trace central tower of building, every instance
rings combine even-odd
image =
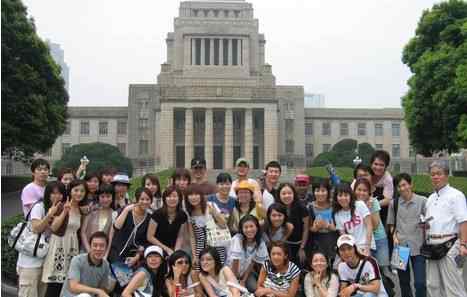
[[[189,167],[192,157],[206,158],[208,168],[232,168],[235,160],[241,156],[249,159],[253,168],[262,168],[267,161],[279,159],[281,154],[288,154],[296,166],[303,165],[304,145],[303,141],[304,129],[303,86],[277,86],[269,64],[265,64],[265,38],[258,30],[258,20],[254,18],[252,5],[242,0],[225,1],[191,1],[181,2],[179,16],[174,19],[174,32],[167,33],[167,62],[161,65],[161,71],[157,78],[157,84],[130,85],[129,100],[129,155],[137,155],[143,167],[169,168],[174,167]]]

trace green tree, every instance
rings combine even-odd
[[[362,143],[358,144],[358,151],[357,148],[357,141],[353,139],[343,139],[335,144],[332,148],[331,151],[319,154],[313,161],[313,166],[324,166],[330,163],[337,167],[354,167],[353,161],[357,154],[361,158],[364,163],[368,164],[372,154],[375,150],[370,144],[366,143]]]
[[[65,128],[66,114],[66,105],[68,101],[68,95],[64,87],[64,82],[60,75],[60,68],[53,60],[46,45],[37,35],[33,20],[27,17],[27,10],[20,0],[2,0],[1,17],[2,28],[1,33],[2,67],[2,88],[1,92],[2,98],[2,154],[26,160],[36,152],[46,152],[53,144],[58,136],[62,134]]]
[[[411,144],[417,152],[428,156],[435,152],[446,149],[450,152],[458,150],[459,145],[466,146],[466,120],[461,121],[461,117],[467,114],[467,2],[459,0],[449,0],[449,1],[434,5],[432,9],[424,11],[420,20],[415,35],[404,48],[402,60],[410,69],[413,74],[408,82],[409,90],[402,99],[402,103],[405,113],[405,120],[409,131]]]
[[[53,167],[53,173],[56,177],[59,169],[66,167],[77,169],[80,164],[80,159],[85,155],[90,161],[87,167],[87,172],[98,172],[106,167],[115,167],[118,171],[127,173],[131,176],[133,169],[130,159],[126,158],[118,149],[117,147],[106,143],[95,142],[93,143],[88,143],[75,145],[71,147],[66,151],[61,160],[56,161]]]

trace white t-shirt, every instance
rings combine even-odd
[[[18,257],[17,266],[23,268],[38,268],[42,267],[45,258],[41,258],[33,257],[20,253],[19,253]],[[33,219],[37,219],[42,220],[45,216],[45,211],[43,202],[39,202],[34,205],[31,211],[29,222]]]
[[[360,201],[355,201],[355,209],[354,216],[355,217],[351,218],[351,210],[341,210],[335,214],[336,228],[344,233],[349,234],[353,236],[358,247],[365,247],[366,244],[368,244],[366,239],[367,229],[364,219],[370,215],[370,211],[364,202]],[[371,249],[376,249],[376,245],[373,236],[370,245]]]
[[[429,235],[436,235],[457,234],[459,231],[459,225],[463,222],[467,221],[467,205],[465,195],[456,189],[447,185],[441,189],[441,190],[430,195],[426,204],[426,218],[433,217],[433,219],[429,223],[430,227],[427,231]],[[441,242],[446,240],[444,238]]]
[[[234,260],[239,260],[239,274],[243,275],[252,261],[262,265],[264,261],[268,259],[268,251],[265,243],[262,239],[259,246],[247,245],[246,249],[242,246],[243,238],[242,234],[236,234],[232,239],[229,250],[228,254],[228,258],[226,264],[231,267]]]
[[[267,211],[271,204],[272,205],[275,201],[274,196],[269,192],[265,189],[262,194],[263,207],[267,210],[265,211]]]
[[[360,277],[360,278],[358,283],[364,285],[368,284],[374,280],[380,280],[381,282],[380,288],[378,293],[375,297],[388,297],[388,295],[381,280],[381,274],[379,268],[375,259],[370,257],[365,261]],[[351,268],[347,263],[343,262],[339,263],[338,270],[339,278],[341,282],[345,282],[349,284],[355,283],[356,278],[361,265],[364,263],[361,259],[359,265],[355,268]],[[357,293],[363,294],[366,292],[358,291]]]

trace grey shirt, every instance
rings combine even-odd
[[[104,259],[101,265],[94,265],[89,258],[88,254],[86,253],[75,256],[72,259],[68,273],[67,279],[64,284],[62,291],[62,297],[70,297],[77,296],[77,294],[74,294],[69,291],[69,279],[77,280],[81,284],[94,288],[108,288],[108,284],[110,275],[110,270],[109,263]]]
[[[410,256],[416,256],[420,254],[420,248],[424,240],[423,235],[423,231],[419,226],[420,214],[425,214],[425,210],[427,198],[414,193],[412,197],[409,201],[405,201],[402,197],[398,198],[397,222],[396,227],[397,235],[401,245],[410,247]],[[392,200],[389,206],[387,220],[387,225],[394,225],[394,200]]]

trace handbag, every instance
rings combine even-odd
[[[33,232],[32,227],[32,223],[29,219],[32,210],[36,204],[43,201],[39,201],[34,203],[28,213],[25,219],[17,224],[10,232],[8,238],[8,245],[18,251],[18,252],[31,257],[43,258],[47,255],[48,251],[49,245],[45,237],[40,233],[38,234]]]
[[[420,254],[426,258],[426,259],[435,260],[439,260],[445,257],[449,251],[456,241],[457,237],[452,238],[452,239],[445,242],[441,244],[427,244],[426,241],[423,244],[420,249]]]
[[[410,255],[410,248],[408,247],[396,245],[393,249],[391,260],[391,267],[395,269],[403,270],[404,272],[407,268],[408,262]]]
[[[230,230],[227,228],[222,228],[217,225],[212,216],[213,215],[207,214],[206,217],[207,217],[206,228],[206,237],[207,245],[213,247],[224,247],[230,244],[231,238]]]

